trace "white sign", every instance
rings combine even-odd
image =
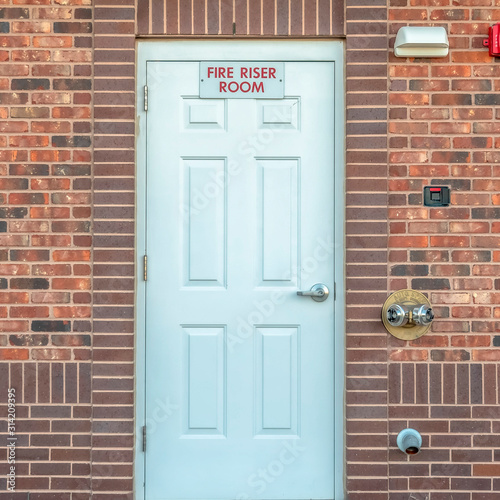
[[[280,62],[207,62],[200,62],[200,98],[268,98],[279,99],[284,97],[284,64]]]

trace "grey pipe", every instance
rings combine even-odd
[[[398,434],[397,439],[397,444],[400,450],[406,454],[413,455],[419,453],[422,445],[422,438],[419,432],[414,429],[408,428],[403,430]]]

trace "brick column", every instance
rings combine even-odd
[[[93,499],[132,499],[133,482],[134,408],[134,267],[135,225],[134,221],[135,179],[135,9],[133,0],[121,0],[117,2],[97,0],[95,8],[95,55],[94,74],[95,78],[94,131],[94,278],[93,282],[94,302],[93,400],[94,406],[92,461],[92,483]]]
[[[380,321],[381,307],[387,295],[387,37],[387,10],[385,0],[378,0],[368,3],[357,0],[348,0],[346,14],[347,50],[347,78],[346,99],[347,107],[346,226],[347,320],[346,343],[346,462],[348,500],[388,500],[387,440],[387,335]]]

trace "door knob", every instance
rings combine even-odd
[[[306,296],[311,297],[314,301],[321,302],[327,299],[329,294],[329,290],[327,286],[321,283],[318,283],[313,285],[309,291],[297,291],[297,295],[302,296]]]

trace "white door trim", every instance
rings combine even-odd
[[[345,114],[344,91],[344,45],[342,41],[270,40],[172,40],[168,41],[140,41],[137,45],[137,86],[136,127],[137,131],[136,150],[136,277],[137,287],[136,294],[135,419],[134,478],[134,499],[144,500],[145,467],[145,455],[142,450],[142,429],[145,423],[145,403],[146,399],[145,372],[145,283],[142,276],[143,260],[146,250],[146,112],[144,108],[144,88],[146,84],[147,60],[164,61],[233,60],[258,59],[272,61],[335,61],[335,107],[334,160],[335,228],[334,274],[336,285],[336,299],[334,303],[335,353],[335,387],[334,450],[335,464],[334,468],[335,500],[345,500],[344,471],[345,456],[344,443],[345,317],[345,278],[344,274],[345,222]]]

